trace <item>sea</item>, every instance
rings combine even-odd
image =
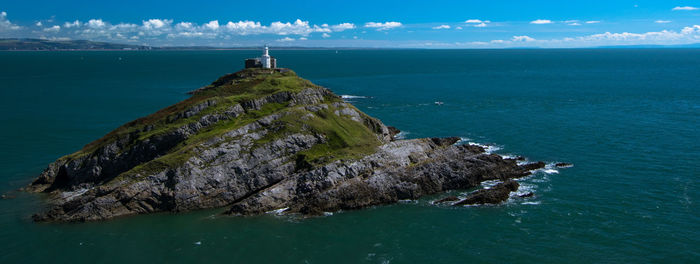
[[[0,52],[0,192],[6,196],[0,202],[0,263],[700,263],[700,49],[540,49],[478,50],[270,50],[280,67],[287,67],[315,83],[328,88],[368,114],[400,129],[404,138],[458,136],[466,144],[483,144],[495,153],[546,162],[549,167],[521,180],[520,194],[534,192],[533,198],[512,197],[501,205],[461,207],[439,206],[430,202],[446,194],[393,204],[306,218],[271,213],[249,217],[223,216],[220,209],[123,217],[108,221],[81,223],[34,223],[30,215],[45,209],[42,195],[16,191],[30,183],[51,161],[75,151],[122,124],[187,98],[186,92],[205,86],[224,74],[241,70],[245,58],[260,56],[258,50]],[[571,168],[555,168],[557,162],[573,163]],[[474,190],[456,190],[449,194],[462,195]]]

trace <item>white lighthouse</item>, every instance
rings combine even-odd
[[[271,68],[271,58],[269,54],[269,50],[267,44],[264,48],[263,55],[261,56],[261,60],[262,68],[267,68],[267,69]]]
[[[266,44],[263,51],[263,55],[260,57],[254,58],[250,58],[245,60],[245,68],[255,68],[276,69],[277,67],[276,58],[269,55],[269,49],[267,45]]]

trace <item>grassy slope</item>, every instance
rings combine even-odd
[[[169,151],[167,154],[135,167],[119,176],[115,180],[144,176],[160,172],[167,168],[177,167],[197,153],[197,149],[202,142],[248,124],[262,117],[275,113],[284,113],[284,117],[276,122],[274,132],[257,142],[261,144],[294,133],[305,133],[324,134],[328,140],[296,155],[296,162],[306,166],[312,166],[340,159],[358,158],[372,152],[380,143],[375,132],[362,123],[334,114],[334,107],[314,113],[297,108],[288,108],[286,103],[270,103],[263,106],[260,110],[250,111],[234,119],[221,121],[200,131]],[[200,119],[204,115],[221,112],[238,103],[282,92],[299,92],[304,89],[317,86],[307,80],[301,78],[291,71],[282,73],[259,69],[248,69],[240,72],[223,76],[208,86],[197,91],[192,97],[147,116],[125,124],[99,139],[86,145],[83,149],[63,158],[73,158],[83,155],[88,155],[104,146],[130,134],[139,141],[168,132]],[[215,105],[209,107],[191,117],[178,119],[173,121],[174,117],[196,105],[210,100],[216,101]],[[328,97],[324,103],[339,102],[340,98]]]

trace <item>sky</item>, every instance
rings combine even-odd
[[[645,0],[559,0],[419,1],[408,0],[400,1],[361,0],[349,1],[236,1],[228,0],[182,1],[175,0],[165,1],[125,0],[120,1],[0,0],[0,38],[37,38],[61,40],[78,39],[156,46],[186,46],[199,45],[221,47],[256,46],[267,44],[271,46],[336,47],[451,48],[516,48],[523,47],[556,48],[573,48],[624,45],[676,45],[700,43],[700,1]]]

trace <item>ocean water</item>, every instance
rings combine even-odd
[[[13,191],[26,185],[56,158],[72,152],[122,124],[186,98],[185,92],[206,85],[221,75],[239,70],[244,58],[257,56],[258,51],[2,52],[0,56],[0,192],[15,198],[0,200],[0,263],[142,263],[146,262],[311,263],[594,263],[700,263],[700,220],[698,187],[700,180],[700,49],[598,49],[594,50],[409,50],[271,51],[281,66],[291,68],[303,77],[345,96],[362,110],[403,131],[405,138],[459,136],[470,142],[492,145],[496,153],[525,156],[532,160],[575,163],[573,168],[543,171],[521,181],[521,192],[534,191],[534,199],[511,199],[504,205],[456,208],[430,205],[431,198],[307,219],[279,216],[231,217],[219,215],[220,209],[178,214],[165,213],[121,218],[110,221],[76,224],[31,222],[30,215],[42,209],[42,196]]]

